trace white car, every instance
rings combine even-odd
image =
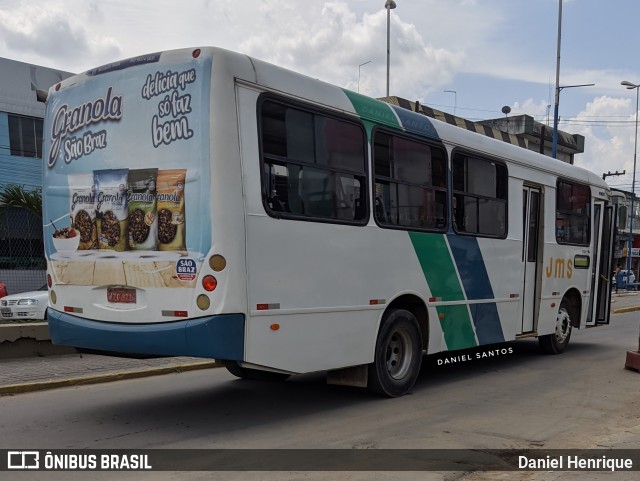
[[[46,285],[36,291],[31,291],[12,295],[8,295],[0,299],[0,315],[3,320],[42,320],[46,319],[46,311],[48,303],[48,291]]]

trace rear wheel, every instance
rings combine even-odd
[[[284,381],[291,375],[283,373],[247,368],[242,366],[236,361],[225,361],[225,366],[230,373],[239,378],[248,380],[269,381]]]
[[[551,334],[542,336],[539,337],[539,344],[542,351],[548,354],[559,354],[565,351],[569,343],[572,327],[569,311],[569,306],[567,302],[563,300],[557,313],[556,326],[555,332]]]
[[[418,377],[422,360],[422,348],[419,324],[415,316],[409,310],[397,309],[389,312],[382,321],[376,344],[374,361],[368,368],[368,388],[372,391],[390,397],[399,397],[409,392]]]

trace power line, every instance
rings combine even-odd
[[[576,115],[568,115],[563,118],[578,122],[598,122],[607,124],[624,124],[620,126],[630,126],[635,125],[635,120],[631,119],[630,116],[622,115],[582,115],[579,117]],[[456,106],[456,110],[460,111],[483,112],[499,115],[500,117],[503,115],[501,111],[488,109],[484,109]],[[532,115],[524,111],[512,111],[510,115],[529,115],[538,121],[547,119],[547,114],[538,114]],[[425,102],[425,104],[432,107],[445,108],[454,108],[450,105],[440,104]],[[490,119],[475,117],[465,117],[472,121],[488,120]],[[564,120],[561,116],[560,123],[567,124],[568,120]],[[612,119],[610,120],[603,120],[605,119]]]

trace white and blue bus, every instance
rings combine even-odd
[[[510,144],[235,53],[212,47],[161,52],[105,65],[62,81],[49,90],[45,120],[44,228],[50,298],[48,320],[53,343],[85,349],[136,355],[195,356],[223,360],[231,373],[243,378],[285,378],[292,374],[327,370],[329,382],[364,386],[388,396],[401,396],[414,386],[424,354],[500,344],[524,337],[537,337],[544,352],[559,353],[567,347],[572,329],[608,323],[614,213],[607,184],[593,173]]]

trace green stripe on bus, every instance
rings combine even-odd
[[[364,119],[370,120],[377,123],[397,128],[401,128],[399,121],[389,104],[383,102],[345,89],[342,89],[352,103],[357,114]]]
[[[437,297],[444,301],[465,301],[463,290],[456,274],[455,268],[444,235],[409,232],[409,236],[419,261],[433,297]],[[437,311],[448,350],[462,349],[477,346],[471,319],[466,305],[438,306]]]

